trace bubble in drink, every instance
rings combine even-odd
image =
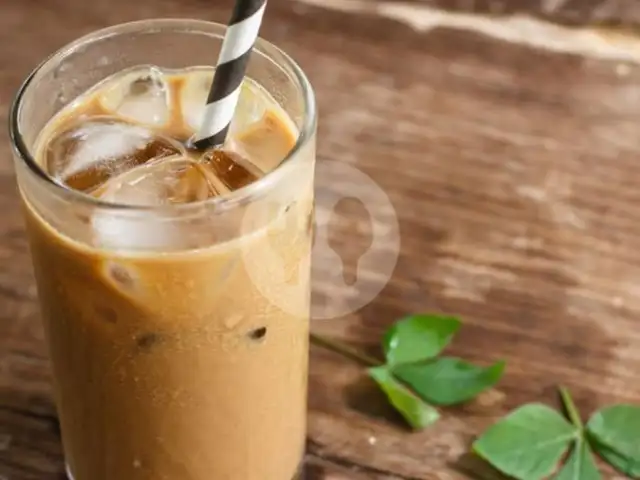
[[[213,78],[213,69],[200,68],[192,72],[186,77],[181,93],[181,103],[183,119],[187,125],[196,132],[200,126],[204,109]],[[239,99],[230,128],[230,134],[239,131],[260,120],[266,111],[265,96],[259,93],[259,87],[250,80],[246,79],[242,85]]]
[[[178,143],[155,134],[146,128],[129,124],[110,117],[95,117],[76,123],[51,138],[46,146],[46,169],[52,177],[74,189],[82,191],[90,191],[110,178],[151,160],[181,153],[182,149]]]
[[[160,70],[154,67],[146,69],[139,69],[111,81],[111,86],[107,86],[104,92],[100,97],[100,102],[105,109],[124,118],[143,124],[153,126],[160,126],[165,124],[169,121],[171,100],[170,91],[163,74]]]

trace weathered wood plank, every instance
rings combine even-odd
[[[639,257],[640,223],[638,184],[640,180],[638,123],[640,119],[638,38],[617,36],[599,37],[586,45],[568,29],[554,31],[567,40],[558,44],[541,35],[533,45],[522,37],[505,40],[500,25],[480,15],[455,28],[448,16],[443,28],[409,20],[411,14],[372,6],[394,2],[328,1],[295,0],[271,3],[263,34],[297,58],[315,85],[321,113],[318,161],[339,160],[368,174],[388,194],[399,216],[402,250],[393,278],[374,302],[345,318],[316,321],[314,328],[374,353],[381,332],[395,318],[412,311],[441,311],[463,315],[467,324],[450,352],[482,363],[505,357],[509,363],[508,373],[495,400],[447,410],[440,424],[422,433],[409,433],[358,365],[314,348],[310,372],[309,475],[310,479],[459,480],[476,467],[460,460],[474,436],[509,409],[533,399],[555,404],[555,385],[569,385],[585,415],[608,401],[640,401]],[[0,476],[12,480],[60,480],[63,463],[33,285],[11,169],[7,136],[0,138],[0,200],[5,207],[0,226],[0,448]],[[0,121],[5,121],[11,95],[27,71],[54,48],[79,35],[108,24],[152,16],[194,16],[225,21],[230,1],[214,5],[196,0],[62,2],[49,0],[7,4],[0,22],[0,59],[5,68],[0,79]],[[351,207],[331,222],[331,235],[352,274],[356,260],[371,241],[365,213]],[[564,12],[586,8],[580,22],[606,20],[606,2],[565,2],[547,12],[556,21],[572,21]],[[612,18],[639,18],[635,2],[613,2]],[[341,295],[318,271],[316,301]],[[553,2],[507,2],[537,16]],[[424,2],[414,2],[414,17],[425,19]],[[491,2],[474,2],[476,12],[491,11]],[[42,27],[34,30],[19,27],[27,19]],[[338,188],[329,182],[318,185],[320,192]],[[454,12],[462,2],[444,4]]]

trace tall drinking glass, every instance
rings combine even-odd
[[[133,66],[152,65],[176,71],[216,60],[226,27],[197,20],[163,19],[129,23],[98,31],[67,45],[41,64],[26,80],[16,98],[10,118],[17,177],[23,203],[44,327],[53,369],[54,388],[68,472],[76,480],[291,480],[297,477],[305,449],[310,267],[316,115],[312,90],[303,72],[286,54],[264,40],[258,40],[246,74],[278,103],[295,133],[295,144],[277,166],[253,183],[223,195],[191,203],[150,206],[108,201],[61,185],[48,175],[36,151],[51,119],[99,82]]]

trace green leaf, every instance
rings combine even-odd
[[[440,417],[437,410],[423,401],[395,379],[387,367],[382,366],[380,367],[373,367],[368,370],[370,376],[375,380],[386,395],[392,405],[406,420],[413,429],[422,429],[436,422]]]
[[[410,363],[435,357],[447,346],[462,324],[457,318],[445,316],[431,315],[413,315],[402,319],[398,321],[388,329],[383,338],[383,347],[386,359],[388,364]]]
[[[555,478],[555,480],[601,480],[601,476],[599,472],[590,448],[588,443],[584,439],[580,439],[575,443],[571,454],[567,462],[563,468]]]
[[[397,365],[392,370],[394,375],[409,387],[424,400],[437,405],[452,405],[465,402],[475,397],[480,393],[496,384],[502,376],[505,368],[505,362],[501,361],[487,368],[477,366],[457,358],[442,357],[425,362]]]
[[[595,450],[611,465],[633,478],[640,478],[640,406],[626,405],[617,405],[600,410],[594,415],[587,424],[588,435],[593,441]]]
[[[589,435],[600,443],[624,457],[640,462],[640,406],[626,405],[618,405],[605,408],[594,414],[588,423],[587,428]]]
[[[564,419],[559,413],[547,406],[540,404],[531,404],[519,408],[485,432],[473,445],[474,451],[497,469],[506,474],[519,479],[538,480],[551,475],[555,470],[558,463],[567,450],[571,441],[578,438],[579,430]]]
[[[604,460],[619,471],[632,479],[640,479],[640,462],[632,460],[623,456],[603,445],[599,444],[596,441],[591,443],[593,443],[593,447]]]

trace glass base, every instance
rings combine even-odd
[[[305,473],[306,469],[305,464],[303,463],[302,462],[296,474],[291,480],[303,480],[307,479],[307,476]],[[65,463],[65,469],[68,480],[74,480],[74,478],[70,470],[69,465]],[[310,478],[307,480],[312,480],[312,478]]]

